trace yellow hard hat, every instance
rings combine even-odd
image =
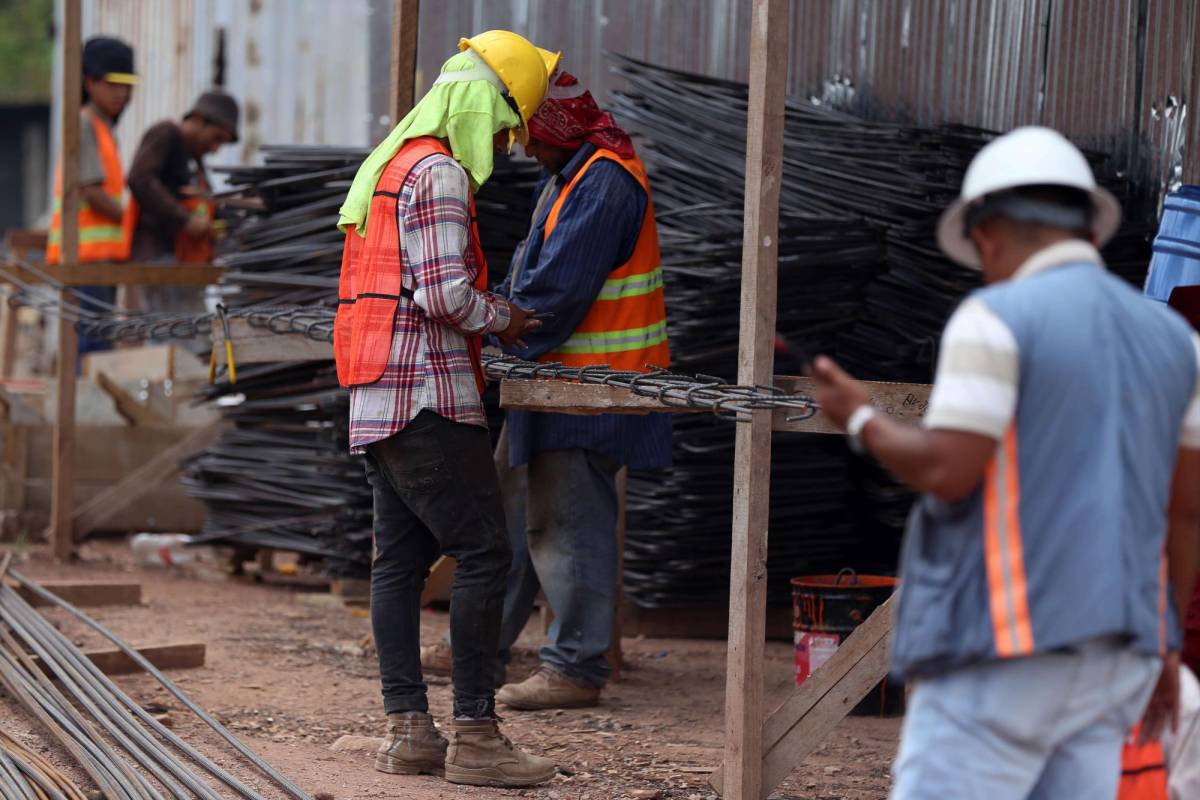
[[[546,94],[548,83],[547,65],[540,50],[519,34],[504,30],[490,30],[469,38],[460,39],[458,47],[460,51],[473,50],[497,76],[507,89],[510,98],[515,104],[522,123],[520,138],[524,142],[527,138],[527,123],[541,104]]]
[[[553,76],[556,69],[557,69],[562,56],[562,52],[552,52],[538,46],[538,50],[544,62],[548,78]]]

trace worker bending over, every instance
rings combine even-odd
[[[1023,127],[992,142],[979,153],[965,174],[962,195],[940,218],[937,241],[952,259],[982,270],[986,286],[967,297],[945,327],[935,382],[922,428],[900,425],[874,411],[864,388],[825,357],[812,368],[822,409],[861,448],[922,495],[913,510],[901,553],[902,579],[891,668],[914,686],[894,771],[893,798],[1114,798],[1117,792],[1122,743],[1140,716],[1143,736],[1154,740],[1176,717],[1180,632],[1178,613],[1192,593],[1200,515],[1200,400],[1197,387],[1199,340],[1182,318],[1107,272],[1097,251],[1119,227],[1120,206],[1095,180],[1081,153],[1055,131]]]
[[[85,42],[82,53],[83,91],[79,144],[78,258],[80,263],[128,261],[133,219],[124,197],[125,177],[113,128],[130,101],[136,80],[133,49],[123,41],[108,37],[93,37]],[[56,172],[52,215],[46,254],[46,263],[57,264],[61,259],[61,234],[62,178],[60,165]],[[110,311],[116,297],[116,286],[80,286],[78,291],[104,305],[82,303],[89,311]],[[78,345],[79,354],[111,349],[111,342],[80,335]]]
[[[494,333],[510,344],[537,328],[528,311],[486,291],[487,271],[478,233],[473,195],[492,173],[494,141],[507,143],[510,131],[525,132],[527,121],[544,98],[548,78],[540,51],[522,37],[508,31],[490,31],[460,42],[460,53],[447,60],[432,88],[364,162],[341,209],[339,225],[346,231],[334,344],[339,381],[350,388],[350,446],[366,456],[367,477],[375,495],[371,614],[389,730],[375,763],[382,772],[444,774],[451,783],[529,786],[549,780],[557,771],[552,761],[517,750],[498,730],[494,706],[494,686],[505,581],[512,559],[482,402],[481,335]],[[458,560],[451,595],[454,701],[453,718],[445,723],[449,745],[430,717],[419,656],[420,598],[428,570],[440,552]]]
[[[211,262],[213,254],[213,227],[214,209],[210,196],[211,190],[203,159],[225,145],[237,142],[239,109],[235,99],[221,91],[210,91],[202,94],[181,120],[169,119],[161,120],[146,131],[135,154],[128,178],[129,185],[138,207],[138,217],[132,245],[132,258],[138,261],[152,261],[168,258],[181,262]]]

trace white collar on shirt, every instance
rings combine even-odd
[[[1090,263],[1104,268],[1104,262],[1099,252],[1092,244],[1080,239],[1074,239],[1056,243],[1036,252],[1018,267],[1011,279],[1016,281],[1028,278],[1052,268],[1070,263]]]

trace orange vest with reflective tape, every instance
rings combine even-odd
[[[136,219],[129,206],[125,205],[123,218],[119,223],[90,208],[82,195],[79,199],[78,223],[79,227],[79,262],[124,261],[129,259],[131,242]],[[108,125],[89,108],[85,108],[84,116],[89,120],[95,133],[99,156],[105,175],[103,191],[119,204],[123,201],[125,181],[117,145]],[[56,170],[54,203],[46,254],[46,263],[57,264],[61,258],[61,210],[62,194],[60,165]]]
[[[397,213],[398,200],[407,175],[421,160],[438,153],[451,156],[446,146],[435,137],[419,137],[406,143],[388,164],[376,186],[368,214],[366,238],[362,237],[353,229],[347,231],[339,282],[339,301],[334,330],[334,352],[339,383],[348,387],[373,383],[382,376],[387,366],[394,336],[394,324],[397,313],[424,313],[412,300],[412,289],[404,286],[405,271],[402,259]],[[487,267],[478,234],[474,198],[469,197],[469,243],[479,270],[473,281],[474,288],[483,292],[487,285]],[[481,362],[482,336],[466,336],[478,387],[482,394],[484,382]]]
[[[1168,778],[1165,766],[1164,752],[1160,742],[1153,742],[1142,746],[1136,743],[1140,725],[1135,727],[1130,740],[1125,743],[1122,752],[1122,771],[1117,800],[1168,800]]]
[[[590,167],[602,159],[614,161],[628,171],[646,191],[646,210],[639,236],[630,259],[612,270],[584,319],[565,342],[538,360],[546,362],[560,362],[569,366],[605,364],[616,370],[645,371],[648,366],[665,368],[669,366],[669,355],[662,271],[652,197],[644,167],[638,157],[623,159],[611,151],[599,148],[560,192],[548,215],[544,231],[544,241],[552,235],[565,200]]]

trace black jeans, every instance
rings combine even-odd
[[[420,614],[419,599],[430,567],[441,552],[457,560],[450,609],[455,717],[480,718],[494,716],[494,677],[497,667],[500,624],[511,555],[502,502],[486,428],[454,422],[424,410],[398,434],[367,446],[367,477],[373,488],[375,553],[372,568],[371,619],[379,660],[386,713],[429,710],[419,659]]]

